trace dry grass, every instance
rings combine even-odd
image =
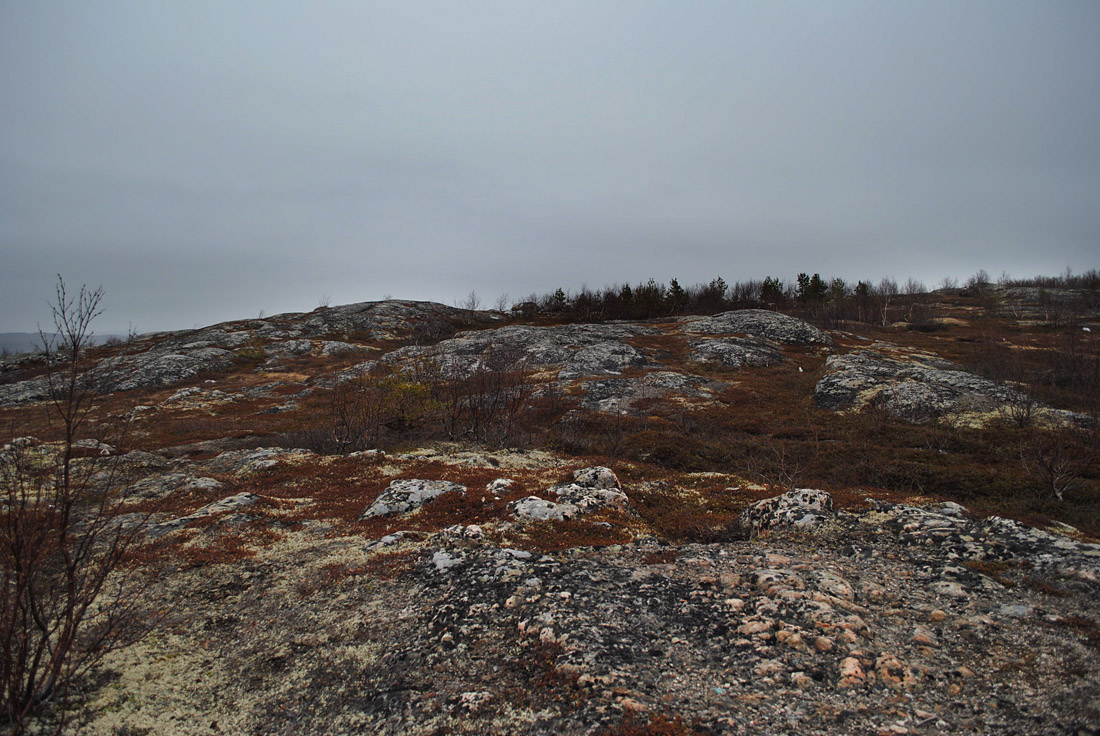
[[[614,726],[597,731],[594,736],[703,736],[706,732],[688,725],[681,716],[665,713],[656,713],[645,716],[628,710],[620,723]]]

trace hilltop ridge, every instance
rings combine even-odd
[[[578,321],[544,304],[503,313],[400,300],[360,303],[150,335],[91,350],[83,380],[99,399],[80,463],[112,470],[98,476],[150,542],[147,563],[159,571],[150,604],[172,606],[164,625],[136,647],[111,653],[82,713],[87,733],[569,733],[955,733],[1092,734],[1099,719],[1100,484],[1091,370],[1100,365],[1100,313],[1090,308],[1053,323],[1036,293],[1001,290],[996,310],[984,294],[923,294],[920,321],[835,322],[789,304],[791,314],[757,307],[624,320]],[[42,420],[50,389],[41,355],[0,362],[0,418],[18,430],[4,450],[47,461],[57,449],[57,428]],[[1041,462],[1061,461],[1057,478]]]

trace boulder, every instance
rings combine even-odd
[[[406,479],[392,481],[387,489],[383,491],[370,507],[360,515],[359,521],[379,516],[410,512],[417,509],[445,493],[465,493],[466,487],[449,481],[435,480]]]
[[[574,507],[579,514],[586,514],[607,507],[629,508],[629,499],[621,489],[621,485],[616,475],[608,468],[600,465],[576,470],[573,475],[573,482],[554,486],[548,490],[558,496],[559,502]]]
[[[795,489],[779,496],[759,501],[748,507],[740,516],[741,525],[754,535],[774,528],[785,527],[805,529],[818,525],[833,514],[833,502],[831,494],[824,491],[812,489]]]
[[[512,478],[497,478],[490,482],[486,486],[486,490],[496,496],[498,496],[509,491],[513,486],[515,482]]]
[[[622,492],[620,481],[611,469],[603,466],[592,466],[574,471],[572,482],[553,486],[547,490],[558,498],[556,502],[532,496],[512,502],[509,506],[515,518],[533,520],[559,520],[572,519],[606,507],[629,508],[629,498]]]
[[[603,466],[593,466],[576,470],[573,474],[574,483],[585,487],[599,489],[621,489],[621,484],[615,473],[610,468]]]

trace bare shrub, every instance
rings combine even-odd
[[[428,422],[434,410],[428,388],[413,377],[396,371],[389,367],[378,367],[367,374],[346,380],[334,374],[325,396],[326,404],[322,421],[317,425],[296,433],[291,438],[294,443],[322,454],[346,454],[379,447],[393,437],[410,435]]]
[[[0,514],[0,548],[2,556],[0,591],[0,716],[13,734],[25,734],[36,720],[60,733],[79,697],[78,686],[106,654],[149,631],[147,581],[139,568],[125,565],[129,551],[142,536],[145,517],[125,516],[125,499],[113,490],[118,463],[103,439],[119,444],[119,437],[102,433],[93,444],[103,449],[86,456],[81,439],[87,439],[98,394],[85,356],[92,341],[91,322],[100,312],[102,289],[90,291],[82,287],[77,297],[71,297],[59,276],[53,314],[57,337],[45,341],[52,420],[59,421],[62,439],[56,447],[12,441],[0,451],[0,481],[4,504]],[[105,426],[122,431],[121,424]]]
[[[521,370],[508,370],[496,371],[481,369],[464,378],[451,381],[446,386],[451,401],[447,427],[450,438],[466,438],[496,446],[502,446],[520,439],[522,427],[521,418],[533,391],[528,372]]]
[[[1076,488],[1097,461],[1098,453],[1098,437],[1095,425],[1087,430],[1067,426],[1048,429],[1035,429],[1026,436],[1019,451],[1019,457],[1022,467],[1038,485],[1043,495],[1064,502],[1066,493]]]
[[[503,350],[486,355],[472,369],[461,369],[425,356],[401,367],[377,366],[369,373],[349,380],[333,375],[331,388],[327,391],[324,418],[320,424],[293,435],[291,440],[309,449],[326,454],[345,454],[405,440],[430,438],[465,439],[497,446],[522,443],[530,432],[525,421],[535,389],[531,371]]]
[[[817,442],[805,443],[794,443],[771,436],[765,436],[762,443],[750,451],[745,458],[746,471],[758,482],[772,489],[789,490],[796,488],[804,475],[817,458]]]

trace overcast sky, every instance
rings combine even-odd
[[[676,276],[682,284],[817,272],[850,280],[917,277],[934,286],[949,274],[963,279],[979,268],[1021,276],[1100,267],[1100,4],[1094,0],[861,2],[542,1],[246,2],[59,2],[0,0],[0,331],[32,330],[47,319],[55,275],[106,289],[98,333],[183,328],[237,318],[392,296],[453,303],[475,289],[490,306],[498,297]]]

